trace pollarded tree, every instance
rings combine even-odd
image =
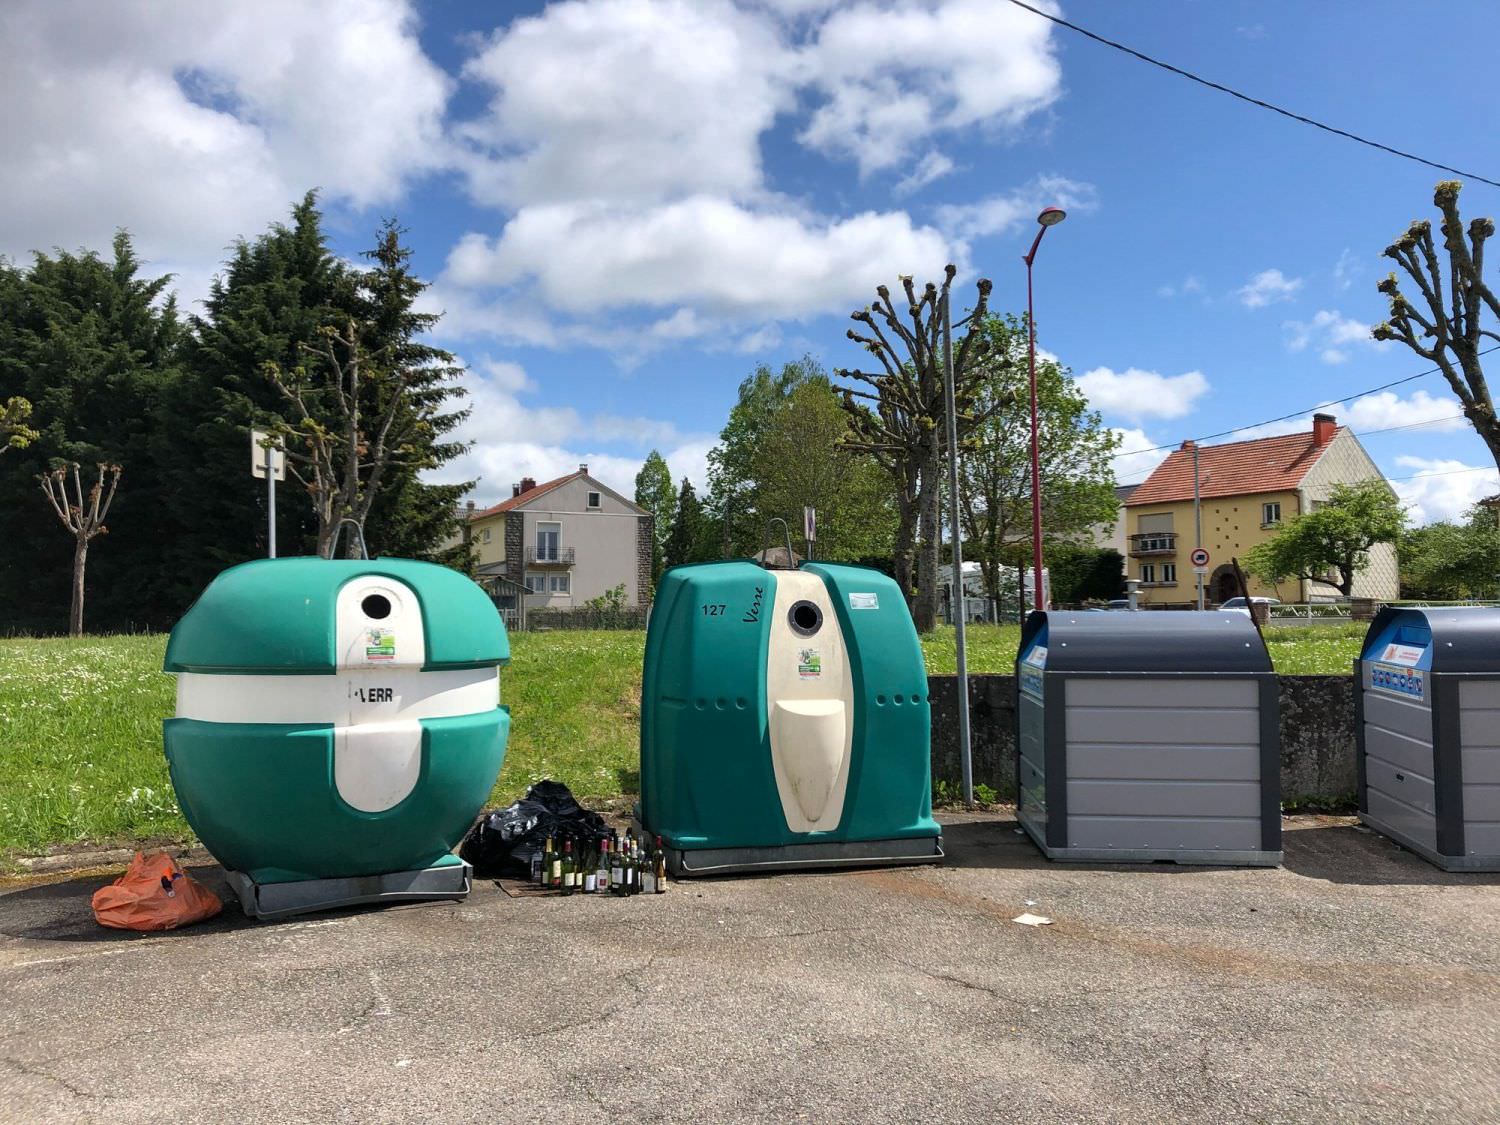
[[[949,264],[941,287],[929,282],[919,296],[909,275],[900,278],[906,301],[899,310],[887,286],[879,286],[875,303],[850,315],[862,327],[846,333],[879,361],[880,371],[838,370],[836,376],[862,385],[842,388],[843,403],[851,418],[850,447],[870,454],[886,471],[894,484],[898,519],[894,555],[895,578],[912,602],[913,618],[919,631],[930,631],[936,623],[939,591],[940,509],[947,420],[944,391],[942,326],[956,267]],[[981,278],[977,283],[977,301],[965,329],[952,347],[958,439],[961,444],[997,403],[982,408],[977,397],[985,379],[981,363],[990,345],[982,329],[992,282]]]
[[[1457,205],[1462,183],[1444,180],[1435,187],[1434,203],[1442,213],[1440,229],[1447,262],[1438,255],[1430,220],[1414,220],[1403,234],[1384,250],[1384,255],[1398,263],[1416,287],[1419,303],[1408,300],[1393,271],[1377,287],[1389,299],[1389,318],[1374,327],[1372,334],[1376,340],[1397,340],[1439,368],[1462,406],[1462,411],[1500,466],[1500,420],[1480,362],[1486,339],[1500,342],[1500,334],[1481,325],[1485,312],[1500,319],[1500,302],[1483,277],[1485,243],[1497,229],[1492,218],[1474,218],[1465,230]]]
[[[1345,597],[1349,597],[1357,574],[1369,565],[1369,550],[1376,544],[1397,542],[1407,519],[1402,505],[1384,480],[1369,480],[1350,485],[1336,485],[1324,505],[1290,520],[1273,538],[1250,549],[1245,556],[1245,568],[1274,585],[1290,577],[1333,584]]]
[[[89,544],[95,538],[107,533],[106,521],[122,471],[119,465],[98,464],[97,479],[85,493],[81,483],[78,462],[68,462],[39,477],[42,490],[57,516],[75,540],[72,568],[72,596],[69,623],[70,636],[81,636],[83,632],[85,577]]]

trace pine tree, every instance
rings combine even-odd
[[[670,567],[703,560],[709,557],[703,543],[705,520],[702,508],[689,478],[684,476],[676,504],[676,513],[671,532],[665,545],[665,566]]]
[[[635,478],[635,502],[654,516],[654,539],[652,553],[652,586],[654,590],[664,568],[665,548],[674,524],[676,500],[669,468],[659,451],[652,449]]]

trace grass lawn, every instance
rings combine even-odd
[[[0,727],[6,738],[0,753],[0,854],[41,852],[53,844],[187,837],[190,832],[178,812],[161,748],[160,722],[174,711],[174,681],[160,670],[166,637],[152,636],[0,640]],[[513,663],[502,674],[502,700],[511,707],[516,725],[492,800],[505,804],[544,776],[563,780],[580,796],[605,798],[637,789],[637,731],[644,632],[554,632],[512,636]],[[1348,673],[1364,632],[1362,625],[1269,629],[1266,636],[1278,671],[1295,674]],[[969,671],[974,674],[1009,674],[1019,638],[1018,626],[976,626],[969,629]],[[956,661],[953,629],[942,629],[923,644],[929,674],[952,674]]]

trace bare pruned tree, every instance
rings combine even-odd
[[[871,455],[890,475],[896,487],[898,519],[894,564],[896,580],[908,596],[917,628],[925,633],[935,626],[938,606],[939,518],[946,437],[942,339],[943,317],[957,268],[949,263],[941,287],[929,282],[918,296],[911,276],[900,277],[906,305],[899,312],[887,286],[877,286],[877,301],[850,316],[861,328],[848,330],[847,336],[879,360],[879,371],[841,369],[835,376],[863,385],[840,387],[843,404],[851,419],[850,447]],[[986,381],[981,360],[989,346],[981,327],[986,315],[991,281],[979,279],[975,308],[963,322],[968,328],[954,346],[953,360],[958,439],[961,444],[982,418],[975,413],[978,393]],[[984,417],[1000,405],[992,402]]]
[[[1500,303],[1483,278],[1485,242],[1496,232],[1492,218],[1474,218],[1465,230],[1457,205],[1462,183],[1446,180],[1436,185],[1434,203],[1442,213],[1441,232],[1447,263],[1438,256],[1430,220],[1416,220],[1384,251],[1411,279],[1420,295],[1420,307],[1404,295],[1393,271],[1377,287],[1389,300],[1389,317],[1371,331],[1376,340],[1397,340],[1439,368],[1461,404],[1463,412],[1500,466],[1500,421],[1480,361],[1485,339],[1500,342],[1500,335],[1480,324],[1485,311],[1500,319]]]
[[[263,370],[290,405],[295,419],[271,422],[272,431],[284,440],[289,473],[309,492],[318,522],[317,550],[320,557],[331,557],[340,526],[352,520],[361,533],[344,537],[344,557],[358,558],[364,526],[386,471],[396,464],[424,468],[423,443],[413,442],[427,423],[410,407],[410,371],[383,363],[381,353],[364,353],[361,328],[351,319],[342,327],[324,326],[318,347],[303,345],[315,363],[284,373],[276,364],[266,364]]]
[[[85,574],[89,543],[94,538],[108,533],[105,523],[122,471],[119,465],[97,464],[97,479],[85,495],[77,462],[59,465],[38,478],[44,493],[61,521],[75,539],[69,631],[71,636],[81,636],[83,632]]]

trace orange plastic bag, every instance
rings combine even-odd
[[[210,918],[222,911],[222,904],[217,896],[186,874],[171,856],[160,852],[148,856],[138,852],[124,875],[112,884],[98,890],[91,899],[96,921],[107,927],[143,931],[170,930]]]

